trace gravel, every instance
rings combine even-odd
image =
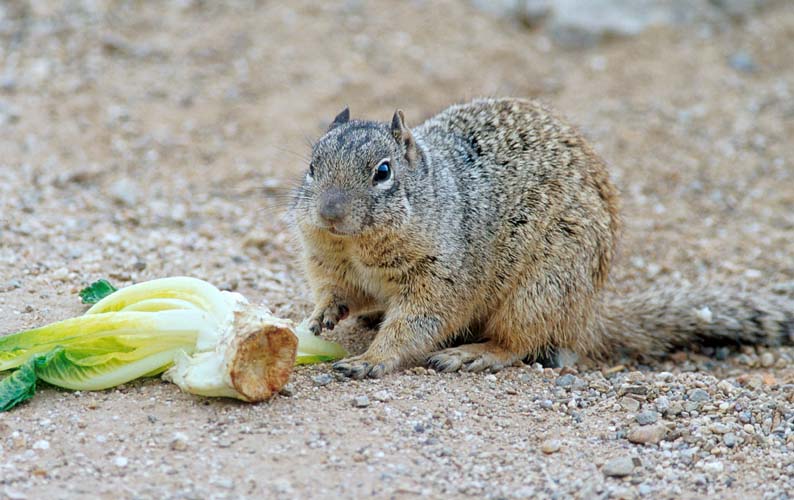
[[[284,213],[287,189],[302,178],[308,147],[346,103],[356,118],[388,119],[401,106],[411,126],[448,104],[475,95],[522,95],[543,98],[580,126],[609,165],[622,194],[624,234],[610,281],[616,299],[666,283],[727,283],[753,290],[780,282],[775,293],[793,297],[794,207],[793,53],[794,5],[773,1],[744,22],[663,27],[581,51],[559,49],[546,27],[537,30],[483,15],[466,2],[272,2],[258,9],[250,2],[164,1],[156,2],[5,2],[0,15],[0,312],[3,334],[83,313],[76,292],[94,279],[109,278],[118,285],[169,275],[194,275],[269,305],[277,315],[299,321],[312,311],[312,298],[297,262],[300,249]],[[519,364],[496,374],[441,374],[425,368],[407,370],[380,380],[340,380],[329,365],[297,367],[285,392],[260,405],[186,395],[158,379],[140,380],[109,391],[75,393],[40,385],[35,399],[0,417],[0,498],[398,498],[412,496],[462,498],[783,498],[794,489],[794,348],[727,347],[675,351],[667,358],[630,359],[618,353],[597,361],[583,359],[565,369]],[[348,319],[327,335],[359,355],[373,333]],[[752,56],[753,72],[733,68],[728,59],[741,51]],[[702,321],[717,312],[707,304],[694,305]],[[656,421],[640,425],[648,412],[657,413]]]

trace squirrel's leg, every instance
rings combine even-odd
[[[378,304],[371,298],[357,291],[344,287],[327,287],[316,293],[315,307],[309,318],[309,330],[318,335],[323,329],[333,330],[336,325],[350,314],[354,314],[360,311],[367,313],[378,309]]]
[[[307,277],[314,296],[315,307],[309,318],[309,328],[316,336],[324,329],[331,330],[351,313],[368,312],[379,307],[373,298],[359,290],[346,284],[343,279],[346,269],[343,263],[333,261],[327,262],[323,259],[316,257],[304,259],[307,272]]]
[[[396,304],[392,304],[386,312],[378,333],[372,343],[364,354],[345,359],[334,364],[334,369],[349,377],[357,379],[367,377],[378,378],[405,364],[417,362],[424,359],[438,344],[446,341],[460,327],[454,315],[454,308],[441,307],[438,301],[419,301],[415,300],[402,302],[398,300]]]
[[[316,335],[320,333],[324,327],[325,329],[332,330],[338,322],[344,319],[348,316],[350,310],[347,304],[348,301],[343,297],[344,293],[340,290],[336,289],[331,290],[325,290],[316,294],[315,303],[315,307],[309,318],[309,329]]]

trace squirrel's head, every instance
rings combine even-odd
[[[407,221],[411,211],[404,180],[416,166],[419,153],[411,132],[405,125],[402,111],[396,110],[391,123],[350,120],[349,108],[345,108],[333,121],[325,134],[313,147],[311,161],[302,184],[297,193],[295,207],[299,225],[309,228],[325,230],[340,237],[360,235],[365,232],[394,229]]]

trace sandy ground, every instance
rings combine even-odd
[[[345,104],[355,117],[387,120],[399,106],[413,125],[452,102],[483,95],[535,96],[553,104],[584,130],[607,160],[623,194],[626,225],[621,261],[613,273],[615,288],[627,294],[657,280],[717,281],[752,287],[794,281],[794,8],[785,2],[742,24],[655,30],[579,52],[558,49],[544,35],[479,13],[460,1],[288,2],[97,1],[89,2],[3,2],[0,45],[0,333],[8,333],[81,313],[77,290],[103,276],[121,285],[167,275],[194,275],[268,304],[280,315],[300,320],[310,309],[309,295],[294,257],[298,249],[284,216],[284,192],[301,177],[309,142]],[[785,348],[708,356],[687,352],[647,366],[624,360],[625,368],[568,374],[530,366],[510,368],[496,375],[438,375],[419,369],[369,381],[327,381],[328,366],[296,369],[291,394],[257,406],[191,397],[158,380],[145,380],[102,393],[75,393],[44,387],[31,402],[0,416],[0,498],[109,498],[370,497],[620,497],[691,498],[715,495],[731,498],[794,496],[794,350]],[[643,413],[645,426],[666,433],[660,444],[634,444],[627,439]],[[332,336],[356,352],[368,338],[348,327],[335,330]],[[727,61],[739,51],[752,57],[752,71],[735,70]],[[353,407],[356,396],[368,396],[369,406]],[[623,479],[612,472],[633,459]]]

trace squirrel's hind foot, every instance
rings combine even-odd
[[[522,355],[509,351],[492,341],[482,343],[466,344],[461,346],[444,349],[433,354],[428,358],[428,366],[440,372],[452,372],[456,371],[479,372],[485,371],[496,372],[505,368],[522,359]]]

